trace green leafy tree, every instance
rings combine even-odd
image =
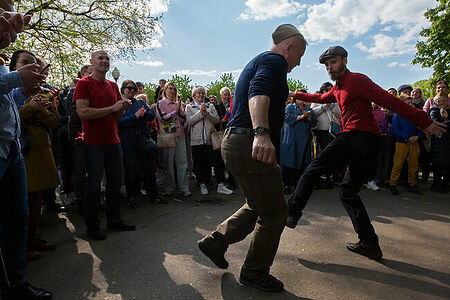
[[[296,79],[288,78],[287,80],[288,86],[290,91],[294,91],[298,89],[303,89],[307,90],[307,86],[302,83],[301,81]]]
[[[433,68],[433,75],[430,80],[433,85],[440,80],[445,80],[450,83],[450,0],[437,0],[438,4],[436,7],[428,9],[425,14],[425,17],[430,21],[431,25],[429,28],[425,28],[420,32],[420,36],[426,39],[425,41],[419,41],[416,45],[417,51],[412,62],[414,64],[419,64],[425,68]]]
[[[155,101],[155,94],[156,90],[159,85],[158,84],[150,83],[146,83],[144,86],[144,92],[147,96],[149,101],[149,104],[153,104]]]
[[[11,53],[18,49],[27,49],[44,58],[52,64],[49,81],[55,84],[64,84],[71,78],[75,77],[80,67],[88,62],[89,54],[95,50],[104,49],[117,59],[130,60],[134,58],[135,49],[150,49],[152,40],[160,34],[160,16],[152,16],[151,1],[143,0],[66,0],[62,1],[50,0],[15,0],[15,10],[19,12],[33,14],[33,19],[16,41],[6,50]]]
[[[192,94],[192,90],[194,86],[191,84],[192,80],[191,78],[186,75],[182,77],[176,74],[172,76],[172,78],[168,81],[172,81],[176,85],[178,92],[181,96],[182,100],[185,101]]]
[[[435,92],[434,86],[430,80],[424,79],[426,80],[422,80],[415,82],[412,86],[415,88],[420,88],[425,99],[427,99],[433,97]]]
[[[235,84],[235,79],[232,73],[223,73],[220,77],[220,79],[210,83],[206,86],[208,90],[208,95],[214,95],[216,96],[219,101],[220,99],[220,90],[224,87],[228,87],[233,92],[234,92]]]

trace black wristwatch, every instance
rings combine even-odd
[[[271,131],[267,128],[261,127],[263,126],[259,126],[255,127],[252,131],[252,134],[255,135],[263,135],[271,133],[269,132]]]

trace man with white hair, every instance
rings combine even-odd
[[[289,24],[282,24],[272,33],[273,43],[271,49],[258,55],[248,63],[242,72],[236,84],[232,116],[225,133],[222,145],[222,156],[228,169],[238,182],[246,198],[246,203],[231,216],[219,225],[217,229],[198,242],[199,249],[220,268],[226,269],[229,265],[224,256],[229,245],[242,240],[253,231],[251,244],[238,281],[244,285],[253,287],[266,292],[278,292],[284,289],[283,283],[270,274],[269,271],[277,251],[280,237],[286,221],[287,207],[283,192],[283,184],[279,166],[277,164],[275,146],[279,141],[284,119],[284,104],[289,92],[286,79],[287,73],[300,64],[300,60],[305,51],[307,43],[297,28]]]

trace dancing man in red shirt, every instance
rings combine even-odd
[[[347,243],[347,249],[373,259],[380,259],[382,255],[377,236],[361,199],[358,194],[363,184],[367,179],[367,175],[371,165],[371,160],[377,157],[377,153],[379,149],[381,132],[373,117],[371,101],[396,113],[419,126],[427,135],[432,134],[441,135],[445,130],[445,125],[431,120],[426,113],[406,104],[390,94],[374,83],[365,75],[351,72],[346,68],[347,60],[347,51],[339,46],[333,46],[326,50],[319,58],[319,63],[324,64],[330,77],[336,84],[328,93],[322,94],[290,93],[290,95],[305,102],[328,103],[337,102],[340,108],[343,131],[333,140],[307,168],[298,183],[295,191],[288,201],[289,214],[286,226],[294,229],[310,197],[316,182],[324,171],[337,170],[347,165],[348,167],[340,188],[339,196],[351,220],[359,239],[358,243]]]

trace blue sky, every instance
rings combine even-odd
[[[154,49],[148,53],[138,52],[136,61],[132,62],[112,61],[112,68],[117,67],[122,74],[119,81],[126,79],[155,83],[161,78],[170,78],[172,74],[187,75],[193,79],[193,83],[204,85],[219,78],[223,72],[232,72],[236,79],[241,69],[256,55],[271,48],[271,33],[279,24],[290,23],[298,27],[309,43],[300,67],[295,68],[288,76],[300,80],[307,85],[310,92],[317,90],[322,83],[330,80],[323,66],[318,64],[318,56],[331,45],[341,45],[349,51],[348,68],[352,71],[366,74],[375,82],[384,88],[395,87],[405,83],[411,84],[417,81],[431,76],[432,71],[410,63],[414,57],[415,45],[418,40],[420,30],[429,25],[423,15],[427,8],[436,6],[436,0],[325,0],[298,1],[290,0],[250,0],[246,1],[226,0],[154,0],[150,2],[156,13],[163,13],[161,24],[162,29],[148,45]]]

